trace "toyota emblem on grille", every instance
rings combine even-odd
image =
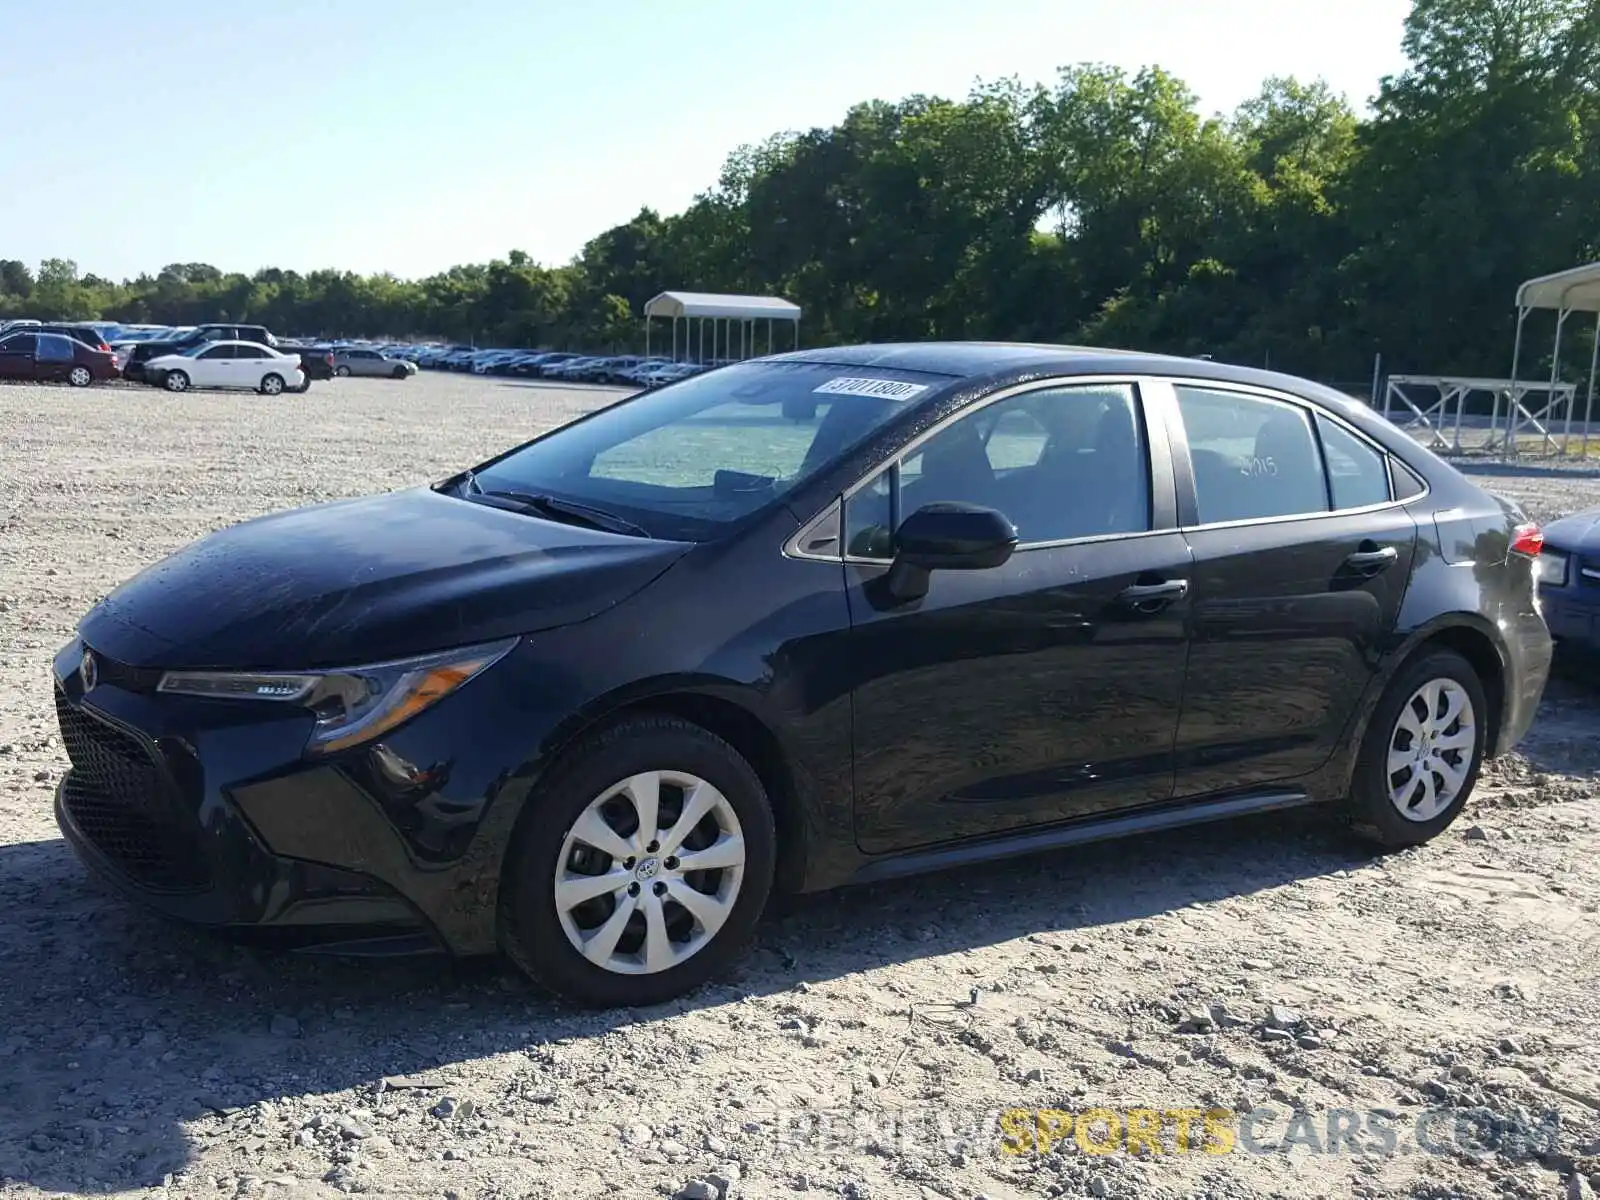
[[[96,686],[98,669],[96,658],[91,650],[86,647],[81,658],[80,670],[83,692],[88,693]]]

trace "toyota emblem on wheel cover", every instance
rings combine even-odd
[[[83,692],[88,694],[97,684],[97,661],[92,651],[85,647],[80,664],[80,673]]]

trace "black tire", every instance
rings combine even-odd
[[[160,380],[161,386],[169,392],[182,393],[190,390],[190,380],[185,371],[179,370],[173,370],[165,373]]]
[[[286,382],[281,375],[274,373],[269,373],[262,378],[258,390],[262,395],[281,395],[286,389]]]
[[[397,367],[392,373],[393,378],[397,380],[404,380],[408,378],[410,373],[403,367]]]
[[[308,375],[299,387],[285,389],[294,394],[304,394],[310,391],[312,380]]]
[[[729,744],[698,725],[671,717],[632,717],[584,739],[565,754],[529,804],[538,806],[519,826],[506,855],[499,904],[499,941],[508,958],[536,983],[565,1000],[591,1007],[650,1006],[678,998],[715,978],[743,956],[771,891],[776,853],[774,822],[766,793],[757,774]],[[689,772],[713,784],[728,799],[741,828],[746,854],[743,878],[728,919],[705,946],[677,965],[655,974],[618,974],[588,961],[570,942],[556,911],[554,888],[558,860],[569,831],[591,802],[634,774],[657,769]]]
[[[1473,666],[1453,650],[1431,650],[1399,669],[1375,707],[1358,755],[1347,805],[1351,828],[1362,840],[1388,851],[1424,844],[1453,824],[1471,797],[1485,754],[1490,712],[1483,686]],[[1419,821],[1404,817],[1391,799],[1386,759],[1403,709],[1420,688],[1431,680],[1451,680],[1466,691],[1474,714],[1474,740],[1464,784],[1446,808],[1429,820]]]
[[[351,373],[349,366],[340,365],[335,368],[335,375],[341,378],[345,378],[350,377]]]

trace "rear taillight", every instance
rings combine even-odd
[[[1544,546],[1544,536],[1538,524],[1530,522],[1518,525],[1513,529],[1509,552],[1536,559]]]

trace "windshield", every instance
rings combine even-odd
[[[538,440],[475,472],[475,489],[547,496],[591,506],[627,519],[657,537],[701,541],[721,535],[730,526],[778,499],[903,410],[907,403],[950,381],[943,375],[822,363],[769,361],[734,365],[626,400]]]

